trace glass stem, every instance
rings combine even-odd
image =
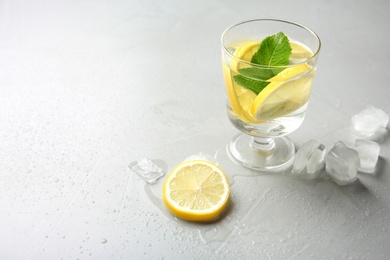
[[[270,152],[274,149],[275,145],[274,139],[272,138],[266,138],[256,137],[252,137],[250,144],[250,145],[253,149],[266,152]]]

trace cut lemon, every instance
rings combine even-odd
[[[294,60],[295,59],[306,59],[310,58],[313,55],[311,51],[306,47],[302,45],[295,42],[290,42],[290,45],[292,49],[292,53],[291,54],[290,59]]]
[[[162,197],[165,204],[170,211],[179,218],[192,221],[208,221],[217,217],[227,205],[230,193],[229,183],[225,173],[217,166],[207,161],[199,160],[193,160],[181,163],[168,175],[164,183]]]
[[[256,94],[252,91],[244,88],[234,83],[233,76],[238,73],[238,70],[250,66],[247,64],[243,64],[239,62],[232,58],[229,65],[223,63],[223,72],[229,101],[233,111],[239,118],[245,122],[253,122],[252,116],[248,113],[251,105],[253,101],[256,97]],[[252,57],[257,51],[259,47],[260,43],[251,41],[241,41],[234,44],[238,46],[235,50],[233,55],[239,59],[244,60],[250,62]],[[236,46],[232,46],[233,48]]]
[[[303,74],[311,68],[306,64],[301,64],[296,66],[285,69],[277,75],[269,80],[271,83],[259,93],[252,103],[250,109],[250,114],[259,121],[265,121],[277,118],[289,114],[303,106],[308,100],[310,93],[313,77],[310,75],[292,80],[293,78]]]
[[[250,62],[252,58],[252,57],[257,51],[259,47],[260,43],[258,42],[254,42],[248,41],[250,42],[241,42],[242,45],[235,50],[234,55],[236,57],[242,60],[244,60]]]
[[[236,84],[233,79],[233,76],[229,67],[225,64],[223,64],[223,71],[226,88],[227,93],[230,106],[233,111],[235,115],[245,122],[253,122],[253,119],[249,112],[250,107],[253,101],[256,97],[256,94],[250,90],[244,88]]]

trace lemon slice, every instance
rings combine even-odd
[[[249,67],[249,65],[238,62],[234,58],[230,62],[229,66],[223,62],[223,73],[225,81],[229,102],[233,111],[239,118],[245,122],[253,122],[254,120],[252,116],[249,113],[250,108],[252,103],[256,97],[256,94],[250,90],[244,88],[234,83],[233,76],[235,76],[231,74],[238,74],[238,70],[244,68],[245,66]],[[233,55],[239,59],[244,60],[250,62],[253,55],[257,50],[260,44],[259,42],[247,41],[241,41],[237,43],[237,47]],[[236,46],[232,46],[233,48]]]
[[[252,103],[250,109],[250,114],[259,121],[265,121],[270,120],[287,115],[300,108],[308,101],[310,93],[313,78],[311,74],[304,77],[294,78],[310,70],[310,67],[306,64],[302,64],[287,68],[269,80],[271,83],[259,93]]]
[[[221,168],[207,161],[199,160],[193,160],[181,163],[168,175],[164,183],[162,197],[165,204],[170,211],[179,218],[192,221],[206,221],[211,220],[218,216],[226,206],[230,195],[230,189],[227,177]]]
[[[292,51],[290,57],[291,60],[303,59],[307,59],[311,57],[312,56],[312,52],[306,47],[302,45],[295,42],[290,42],[290,47],[291,45]]]
[[[250,62],[252,58],[252,57],[257,51],[259,47],[260,43],[258,42],[253,42],[250,41],[246,42],[241,42],[242,45],[235,50],[234,55],[236,57],[242,60],[244,60]]]

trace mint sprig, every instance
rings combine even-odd
[[[277,33],[277,34],[264,38],[255,54],[251,57],[251,63],[260,65],[273,67],[278,66],[285,66],[289,64],[289,60],[291,53],[291,46],[288,37],[282,32]],[[283,68],[251,67],[247,68],[237,70],[241,74],[234,76],[235,82],[239,85],[254,92],[257,96],[270,82],[265,81],[275,76],[283,70]]]

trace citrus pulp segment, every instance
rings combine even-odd
[[[226,206],[230,195],[230,189],[227,177],[221,168],[209,162],[201,160],[185,161],[178,165],[167,177],[164,183],[162,197],[165,204],[170,211],[179,218],[192,221],[208,221],[213,219],[219,215]]]

